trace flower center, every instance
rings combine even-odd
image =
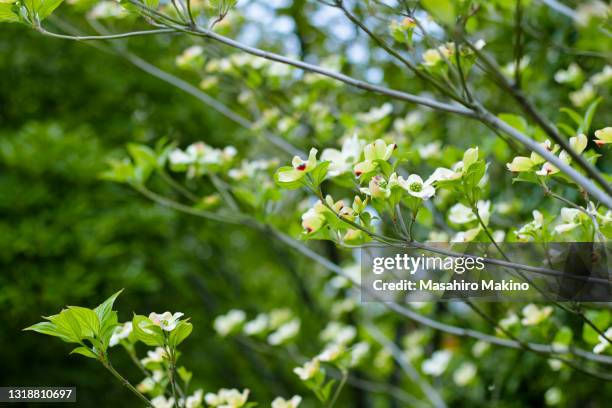
[[[422,187],[423,187],[421,183],[415,182],[411,184],[410,183],[409,189],[414,192],[418,192],[422,191]]]

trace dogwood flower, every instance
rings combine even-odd
[[[444,59],[449,59],[453,54],[455,50],[454,44],[448,43],[438,47],[434,49],[428,49],[424,52],[422,56],[423,60],[423,65],[430,67],[436,66],[438,63]]]
[[[598,146],[602,146],[606,144],[612,143],[612,127],[606,127],[595,131],[595,137],[598,139],[594,141]]]
[[[203,391],[202,389],[198,389],[190,396],[189,396],[185,399],[180,399],[179,401],[179,405],[180,407],[189,408],[198,408],[202,406],[203,398]]]
[[[319,373],[320,369],[320,362],[318,358],[314,358],[311,360],[306,362],[303,366],[294,368],[293,372],[303,381],[306,381],[312,378]]]
[[[411,174],[407,179],[403,179],[402,176],[398,177],[398,184],[411,195],[421,199],[426,200],[432,197],[435,193],[435,188],[430,184],[424,183],[421,177],[415,174]]]
[[[169,332],[173,330],[177,325],[180,319],[184,314],[179,312],[173,314],[167,311],[162,314],[158,314],[153,312],[149,314],[149,320],[154,324],[160,327],[164,330]]]
[[[316,356],[320,361],[327,362],[331,362],[335,361],[345,352],[345,348],[342,344],[334,343],[329,345],[321,352]]]
[[[153,351],[149,350],[148,352],[147,350],[147,357],[143,358],[141,361],[142,365],[146,366],[150,363],[159,363],[163,361],[166,356],[167,355],[165,350],[161,347],[156,347]]]
[[[472,211],[471,208],[464,205],[459,202],[451,207],[449,211],[448,216],[449,221],[455,224],[464,224],[468,223],[477,219],[475,215]]]
[[[328,170],[328,174],[333,177],[350,171],[360,156],[365,141],[359,139],[355,133],[352,137],[347,139],[343,144],[341,150],[330,148],[324,149],[320,158],[321,161],[331,161]]]
[[[287,400],[281,397],[277,397],[273,400],[271,404],[271,408],[297,408],[300,403],[301,403],[302,399],[302,397],[298,395],[294,395],[291,399]]]
[[[143,393],[147,393],[153,390],[155,386],[155,382],[152,378],[148,377],[144,378],[139,384],[136,385],[136,389],[140,392]]]
[[[213,407],[226,408],[239,408],[244,406],[247,402],[250,391],[249,389],[245,389],[241,392],[235,389],[229,389],[221,388],[217,394],[213,393],[207,393],[204,397],[205,403]]]
[[[573,208],[566,208],[561,208],[561,218],[563,223],[558,225],[554,228],[555,232],[559,234],[570,231],[580,226],[582,222],[587,216],[581,211],[577,209]]]
[[[610,345],[609,341],[606,339],[608,339],[612,338],[612,327],[610,327],[604,332],[604,336],[600,335],[598,337],[598,344],[594,345],[593,352],[597,354],[600,354],[607,349]]]
[[[535,172],[537,175],[542,176],[549,176],[555,174],[559,172],[559,169],[547,161],[542,167],[541,169]]]
[[[285,343],[295,337],[296,337],[299,332],[301,324],[300,320],[298,318],[294,318],[294,319],[286,323],[281,326],[274,332],[268,336],[268,343],[272,345],[279,345]]]
[[[538,144],[540,145],[540,146],[549,152],[553,154],[554,154],[560,149],[560,145],[554,144],[548,139],[547,139],[543,142]],[[530,156],[531,161],[535,164],[533,165],[538,165],[545,162],[546,160],[541,156],[535,152],[532,152]]]
[[[438,181],[442,181],[458,179],[462,176],[462,173],[446,168],[440,167],[436,168],[429,178],[425,182],[425,184],[432,184]]]
[[[529,304],[522,309],[523,318],[521,322],[524,326],[536,325],[547,319],[551,314],[553,312],[553,308],[551,306],[547,306],[540,308],[533,304]]]
[[[333,321],[328,323],[324,330],[320,334],[321,340],[328,342],[333,342],[345,345],[349,343],[356,337],[357,333],[356,328],[351,325],[346,325],[335,321]]]
[[[439,350],[432,353],[431,357],[423,362],[421,367],[424,373],[433,376],[438,376],[442,374],[446,369],[452,357],[451,351],[446,350]]]
[[[397,147],[396,143],[387,145],[382,139],[377,139],[376,141],[365,146],[363,150],[364,154],[364,161],[357,163],[354,167],[354,172],[357,177],[361,176],[361,174],[365,174],[373,171],[378,167],[376,160],[380,160],[387,161],[391,156],[393,152]]]
[[[582,76],[582,71],[579,65],[575,63],[571,63],[566,70],[560,70],[555,73],[554,78],[556,82],[561,83],[572,83],[578,81]]]
[[[177,66],[181,68],[185,68],[194,65],[199,62],[204,62],[202,57],[204,50],[202,46],[195,45],[190,47],[189,47],[182,52],[178,57],[177,55],[175,62]]]
[[[293,182],[298,180],[305,176],[309,172],[313,170],[317,165],[316,155],[318,151],[314,147],[310,151],[308,159],[306,160],[301,159],[299,156],[294,156],[292,160],[292,165],[293,169],[279,172],[278,177],[279,181],[284,182]]]
[[[435,141],[430,143],[423,145],[417,148],[420,157],[424,159],[429,159],[434,157],[438,157],[440,155],[441,141]]]
[[[132,331],[132,322],[128,321],[122,325],[116,327],[109,341],[109,346],[112,347],[116,345],[123,339],[128,337]]]
[[[350,349],[350,353],[351,357],[350,366],[353,367],[359,364],[365,357],[369,353],[370,349],[370,344],[364,341],[362,341],[357,343]]]
[[[173,408],[175,404],[175,401],[173,397],[166,399],[165,395],[159,395],[151,400],[150,402],[153,407],[158,408]]]
[[[477,369],[476,365],[470,362],[464,362],[453,374],[453,381],[459,386],[465,386],[473,380],[477,373]]]
[[[583,133],[578,135],[570,138],[569,143],[570,146],[576,153],[581,154],[585,149],[587,145],[588,141],[587,137]],[[571,163],[571,156],[566,151],[562,151],[559,156],[562,161],[566,163]]]
[[[512,162],[506,164],[506,166],[510,172],[522,172],[529,171],[536,165],[529,157],[518,156],[513,158]]]
[[[168,159],[173,169],[177,171],[187,170],[188,177],[192,177],[199,175],[216,166],[222,166],[231,162],[238,152],[234,146],[227,146],[222,149],[217,149],[207,145],[202,142],[197,142],[187,147],[185,151],[177,148],[170,152]]]
[[[360,188],[361,192],[374,198],[382,199],[390,197],[391,191],[388,183],[382,175],[377,175],[371,179],[369,183],[367,188]]]
[[[450,242],[457,242],[461,243],[470,242],[474,240],[478,235],[482,229],[480,225],[476,227],[465,231],[461,231],[457,233],[451,237]]]
[[[524,240],[529,239],[536,232],[542,229],[543,224],[544,220],[543,214],[538,210],[534,210],[532,213],[533,219],[530,223],[526,224],[522,227],[516,233],[517,237]]]
[[[519,317],[513,312],[509,312],[507,316],[501,319],[498,324],[502,329],[507,330],[513,326],[519,323]]]
[[[326,208],[319,200],[315,206],[306,211],[302,216],[302,226],[306,231],[308,233],[313,233],[317,231],[324,225],[325,221],[324,210],[325,212]]]
[[[601,72],[595,74],[590,78],[590,82],[594,85],[598,86],[606,83],[612,79],[612,66],[608,65],[606,65]]]
[[[374,123],[379,121],[383,119],[393,112],[393,105],[390,103],[386,103],[379,107],[375,107],[371,109],[366,113],[360,113],[356,115],[358,120],[367,123]]]
[[[591,100],[595,98],[596,94],[595,88],[590,82],[586,82],[580,89],[573,92],[569,93],[569,98],[573,105],[580,108],[588,104]]]
[[[215,320],[213,324],[215,330],[220,336],[224,337],[234,332],[240,328],[246,319],[246,314],[244,311],[236,309],[231,309],[227,314],[218,316]]]
[[[244,325],[243,332],[247,335],[251,336],[260,334],[268,329],[269,321],[270,320],[267,314],[263,313],[259,313],[255,319],[248,322]]]

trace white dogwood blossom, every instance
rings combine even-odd
[[[215,320],[213,324],[215,331],[220,335],[224,337],[233,332],[239,329],[246,319],[246,314],[244,311],[236,309],[231,309],[227,314],[218,316]]]
[[[184,314],[180,312],[172,313],[167,310],[165,313],[159,314],[153,312],[149,314],[149,320],[154,324],[160,327],[165,331],[172,331],[177,325],[180,319]]]
[[[424,373],[433,376],[440,376],[446,369],[452,357],[451,351],[446,350],[440,350],[433,352],[430,358],[423,361],[421,367]]]
[[[250,391],[249,389],[245,389],[241,392],[236,389],[228,389],[222,388],[216,393],[207,393],[204,397],[205,402],[210,406],[214,407],[223,408],[239,408],[244,406],[247,402]]]
[[[605,127],[594,132],[596,138],[595,142],[598,146],[602,146],[606,144],[612,143],[612,127]]]
[[[553,312],[553,308],[551,306],[547,306],[540,308],[533,304],[528,304],[522,309],[523,319],[521,319],[521,324],[526,325],[524,326],[536,325],[547,319],[551,314]]]
[[[267,340],[269,344],[274,345],[279,345],[283,344],[296,337],[299,332],[301,324],[300,320],[297,318],[295,318],[290,321],[282,325],[274,332],[269,335]]]
[[[532,238],[534,234],[542,229],[544,220],[543,214],[537,210],[533,210],[532,214],[533,218],[533,221],[521,227],[516,233],[517,237],[522,240],[526,240]]]
[[[256,318],[246,323],[243,328],[243,332],[248,336],[252,336],[260,334],[264,332],[268,329],[270,320],[268,315],[264,313],[261,313],[256,316]]]
[[[317,162],[316,155],[318,151],[314,148],[312,148],[309,153],[308,159],[304,160],[298,156],[294,156],[292,160],[292,169],[288,170],[281,171],[278,173],[278,177],[279,181],[284,182],[293,182],[299,180],[312,170],[317,166]]]
[[[332,177],[351,171],[354,165],[359,159],[365,143],[364,141],[359,139],[355,133],[351,138],[347,138],[343,144],[341,150],[330,148],[324,149],[320,158],[321,161],[330,161],[330,165],[328,169],[328,174]]]
[[[157,347],[153,350],[148,350],[147,352],[147,356],[141,360],[142,365],[146,366],[150,363],[158,363],[162,362],[167,355],[166,351],[161,347]]]
[[[281,397],[277,397],[273,400],[271,404],[271,408],[297,408],[300,403],[301,403],[302,399],[302,397],[298,395],[294,395],[291,399],[287,400]]]
[[[556,233],[560,234],[563,233],[568,232],[580,226],[582,223],[588,216],[578,209],[574,208],[568,208],[566,207],[561,209],[561,217],[562,223],[557,225],[554,229]]]
[[[407,179],[403,179],[402,176],[398,177],[398,184],[411,195],[421,199],[426,200],[434,196],[435,192],[435,188],[429,183],[423,181],[421,177],[415,174],[411,174]]]
[[[198,408],[202,406],[203,398],[203,391],[202,389],[198,389],[190,396],[189,396],[185,399],[180,399],[179,401],[179,405],[180,407],[189,408]]]
[[[314,377],[320,370],[320,362],[318,358],[314,358],[311,360],[306,362],[303,366],[294,368],[293,372],[303,381],[306,381]]]
[[[600,335],[598,337],[598,343],[594,346],[593,351],[593,352],[597,354],[601,354],[603,352],[609,347],[610,347],[610,343],[608,339],[612,339],[612,327],[610,327],[604,332],[604,336]]]
[[[150,401],[152,406],[156,408],[172,408],[175,406],[175,402],[174,398],[171,397],[167,399],[164,395],[159,395],[154,398]]]
[[[122,340],[127,338],[131,334],[133,326],[131,320],[121,325],[116,327],[109,341],[109,347],[112,347],[118,344]]]
[[[363,150],[364,157],[364,161],[357,163],[354,167],[354,172],[357,177],[361,176],[363,174],[369,173],[375,170],[378,165],[375,160],[379,160],[388,161],[393,152],[398,146],[394,144],[388,144],[381,139],[377,139],[376,141],[365,146]]]
[[[475,378],[477,371],[476,365],[470,362],[464,362],[453,374],[453,380],[458,386],[462,387],[467,385]]]

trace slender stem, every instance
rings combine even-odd
[[[344,369],[341,372],[342,376],[340,381],[328,406],[328,408],[332,408],[335,404],[347,380],[348,376],[348,370]]]
[[[156,35],[160,34],[175,33],[178,31],[171,28],[164,28],[141,31],[136,31],[124,33],[106,35],[84,36],[74,36],[55,33],[48,31],[41,26],[39,26],[35,29],[42,34],[50,37],[78,41],[110,40],[121,39],[138,36]]]
[[[101,361],[103,366],[117,379],[127,388],[133,393],[144,403],[149,407],[155,408],[149,400],[141,393],[127,380],[116,371],[108,360],[106,361]]]

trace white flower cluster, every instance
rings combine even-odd
[[[277,309],[273,310],[269,313],[259,313],[253,320],[247,321],[247,317],[245,311],[234,309],[225,314],[217,317],[214,322],[214,327],[218,334],[224,337],[230,335],[242,333],[248,336],[259,337],[267,336],[267,342],[271,345],[276,346],[288,343],[299,334],[301,323],[299,318],[293,317],[292,313],[286,309]]]
[[[237,154],[236,148],[232,146],[228,146],[222,149],[213,148],[202,142],[197,142],[187,147],[184,151],[178,148],[173,150],[168,157],[171,169],[175,171],[187,171],[188,177],[194,177],[209,173],[218,171],[230,165]]]
[[[204,397],[205,402],[210,406],[220,408],[239,408],[244,406],[247,402],[250,391],[249,389],[245,389],[241,392],[236,389],[228,389],[222,388],[216,393],[207,393]]]
[[[180,398],[175,405],[175,400],[173,397],[167,398],[163,395],[157,396],[151,400],[151,404],[156,408],[173,408],[177,405],[181,408],[198,408],[202,407],[203,397],[203,390],[199,389],[192,394],[186,398]],[[244,405],[226,405],[225,408],[237,408],[243,406]]]

